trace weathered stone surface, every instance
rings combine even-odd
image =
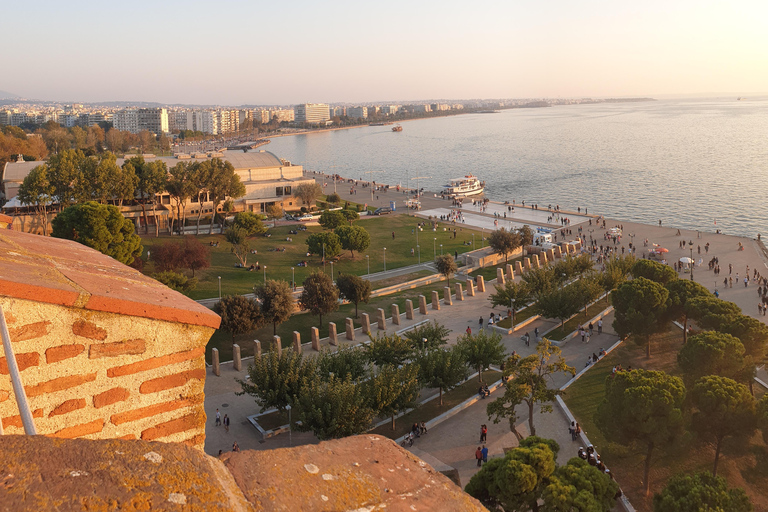
[[[0,500],[3,510],[47,510],[68,511],[125,509],[138,510],[163,510],[248,511],[253,510],[221,462],[183,444],[116,440],[56,439],[43,436],[19,436],[0,436],[0,451],[3,455],[3,465],[0,469]]]
[[[506,278],[509,280],[514,280],[514,273],[512,264],[506,264],[505,266]]]
[[[477,286],[478,292],[483,293],[486,291],[485,283],[484,278],[482,275],[478,275],[477,278]]]
[[[502,268],[497,268],[497,275],[496,280],[497,284],[502,285],[504,285],[506,281],[505,282],[505,277],[504,272]]]
[[[540,268],[540,262],[539,257],[536,253],[531,256],[531,264],[534,269],[536,269]]]
[[[425,295],[420,295],[419,298],[419,309],[421,314],[426,315],[428,314],[426,299]]]
[[[378,330],[386,330],[386,320],[385,313],[383,308],[377,308],[377,322]]]
[[[333,322],[329,322],[329,344],[333,346],[337,346],[338,344],[338,337],[336,324]]]
[[[233,344],[233,369],[236,371],[242,371],[241,350],[239,344]]]
[[[258,340],[254,340],[254,359],[261,358],[262,352],[262,346],[260,341]]]
[[[464,511],[486,511],[480,503],[466,494],[450,480],[422,461],[383,436],[361,435],[294,448],[260,451],[229,452],[221,457],[245,496],[256,510],[273,511],[370,511],[374,510],[459,512]]]
[[[391,316],[393,325],[399,325],[401,324],[400,317],[399,306],[396,304],[392,304],[391,307]]]
[[[212,371],[215,376],[220,376],[220,363],[219,352],[217,348],[212,348]]]
[[[468,296],[473,297],[475,296],[475,288],[473,278],[472,280],[471,278],[466,281],[467,285],[467,292]]]
[[[371,328],[370,325],[370,318],[368,314],[364,313],[360,316],[362,316],[362,332],[366,334],[370,333]]]
[[[445,286],[443,290],[443,300],[444,304],[448,305],[452,305],[452,297],[450,287],[446,286]]]
[[[531,262],[530,257],[525,257],[523,260],[523,266],[525,270],[530,270],[531,268]]]
[[[273,343],[272,350],[276,351],[278,355],[278,356],[282,354],[282,342],[280,336],[274,334],[273,339]]]
[[[459,301],[463,301],[464,297],[462,285],[461,283],[455,283],[455,287],[456,293],[455,291],[456,299]]]
[[[518,275],[522,275],[524,271],[521,261],[519,261],[519,260],[515,262],[515,273],[516,271]]]
[[[413,303],[411,299],[407,299],[405,303],[406,307],[406,319],[409,320],[413,320],[414,318],[414,312]]]
[[[319,351],[320,349],[320,344],[319,329],[316,327],[312,327],[311,330],[311,345],[313,349],[314,350]]]
[[[300,334],[298,331],[293,331],[293,348],[296,353],[300,353],[302,352],[302,348]]]
[[[439,292],[435,290],[433,290],[431,294],[432,296],[432,309],[436,310],[440,310],[440,303]]]
[[[355,339],[355,333],[354,322],[352,318],[346,318],[345,321],[346,339],[352,341],[356,340]]]

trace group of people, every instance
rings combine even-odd
[[[482,383],[479,387],[478,394],[481,399],[486,399],[484,398],[489,397],[491,393],[487,384],[486,383]]]
[[[423,421],[413,423],[411,430],[404,438],[402,444],[405,445],[406,443],[410,446],[412,446],[415,439],[420,437],[428,433],[426,423]]]
[[[572,438],[572,441],[576,441],[579,435],[580,433],[581,435],[582,430],[578,422],[572,421],[570,425],[569,426],[568,430]]]

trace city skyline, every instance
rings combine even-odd
[[[586,3],[488,3],[468,9],[464,2],[389,3],[385,11],[338,2],[321,5],[301,1],[287,5],[228,2],[215,6],[200,2],[151,4],[141,0],[125,11],[121,6],[84,1],[73,5],[44,2],[33,12],[21,3],[4,7],[8,40],[23,42],[16,52],[4,52],[0,65],[9,72],[0,79],[0,89],[23,97],[56,101],[137,101],[171,104],[225,105],[369,102],[381,97],[407,101],[432,98],[614,97],[701,94],[754,94],[768,91],[768,64],[763,53],[768,37],[761,22],[768,14],[768,6],[757,2],[693,2],[625,4],[597,0]]]

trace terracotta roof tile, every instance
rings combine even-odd
[[[129,267],[107,256],[76,242],[3,229],[0,233],[0,295],[69,306],[79,306],[88,309],[217,328],[221,322],[219,316],[196,302]]]

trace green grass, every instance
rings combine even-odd
[[[522,259],[520,256],[519,258],[515,258],[506,262],[502,262],[498,264],[493,266],[489,266],[478,269],[471,272],[471,276],[476,276],[481,275],[485,279],[483,280],[487,282],[491,280],[496,279],[497,275],[497,269],[500,268],[505,271],[506,267],[506,264],[510,264],[514,266],[514,262]]]
[[[469,398],[477,394],[479,383],[477,378],[472,378],[449,391],[443,394],[443,405],[439,406],[439,398],[434,399],[397,419],[395,431],[391,429],[391,421],[375,429],[371,432],[395,439],[408,433],[415,422],[426,422],[453,408]],[[491,371],[484,371],[483,376],[483,381],[490,385],[501,378],[501,372]],[[495,390],[487,400],[493,399],[495,394],[503,392],[502,390]]]
[[[425,277],[431,276],[436,274],[436,272],[425,270],[414,272],[382,280],[372,281],[372,290],[376,290],[404,283]]]
[[[389,215],[357,221],[371,235],[371,245],[365,254],[356,254],[353,259],[348,250],[342,253],[338,262],[333,265],[333,273],[345,272],[361,275],[367,274],[369,259],[371,273],[384,270],[384,250],[386,246],[386,269],[393,269],[418,263],[418,254],[411,256],[411,248],[416,249],[416,232],[412,232],[419,220],[405,215]],[[248,265],[258,263],[266,268],[266,278],[291,282],[293,265],[295,273],[295,280],[299,286],[313,271],[323,270],[322,257],[317,255],[306,257],[307,246],[305,242],[309,234],[323,231],[321,227],[313,226],[295,235],[289,235],[289,231],[298,227],[291,225],[268,229],[271,237],[258,236],[251,239],[251,249],[258,253],[249,255]],[[196,290],[188,294],[193,300],[218,297],[218,276],[221,276],[221,295],[252,293],[254,285],[263,283],[264,271],[252,272],[234,266],[239,262],[231,252],[231,245],[225,241],[223,235],[198,235],[199,240],[206,246],[211,242],[219,242],[219,247],[211,247],[211,267],[196,273],[199,282]],[[444,253],[465,252],[473,248],[462,243],[470,239],[473,231],[465,228],[458,228],[456,239],[451,232],[439,230],[435,232],[425,230],[419,234],[422,262],[430,261],[433,255],[432,246],[436,237],[437,254],[442,243]],[[144,251],[142,256],[146,261],[147,253],[157,244],[179,241],[178,237],[163,236],[159,238],[143,237]],[[151,275],[154,270],[151,257],[143,272]],[[309,267],[297,267],[298,262],[308,260]],[[270,249],[285,247],[285,252],[275,252]],[[327,273],[331,274],[331,266],[329,262],[324,268]],[[293,242],[285,241],[290,236]]]
[[[536,315],[535,307],[531,305],[522,310],[515,313],[515,321],[516,325]],[[511,317],[507,317],[496,324],[500,327],[508,329],[512,327],[511,322]]]
[[[576,330],[580,324],[584,324],[598,313],[610,305],[610,295],[608,295],[607,301],[605,298],[592,305],[588,308],[586,314],[583,308],[576,316],[575,316],[569,320],[561,327],[559,326],[555,329],[549,332],[546,336],[549,339],[557,341],[561,341],[569,334]]]

